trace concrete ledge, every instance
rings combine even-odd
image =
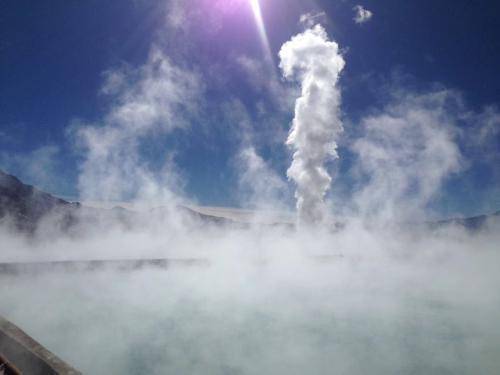
[[[0,354],[0,375],[20,375],[22,374],[20,370],[18,369],[11,363],[5,358],[3,357],[1,353]]]
[[[49,351],[19,328],[0,316],[0,354],[23,374],[43,375],[50,374],[76,375],[81,373],[65,363],[55,355]]]

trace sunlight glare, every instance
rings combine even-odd
[[[250,0],[250,4],[252,9],[261,41],[263,45],[265,57],[269,62],[273,62],[271,50],[265,27],[260,5],[259,0]]]

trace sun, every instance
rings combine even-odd
[[[256,24],[258,31],[263,47],[266,59],[272,62],[272,55],[270,46],[266,30],[259,0],[249,0]]]

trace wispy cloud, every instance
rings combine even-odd
[[[370,20],[373,16],[373,12],[367,9],[360,5],[356,5],[353,9],[355,11],[355,15],[353,19],[357,24],[361,24],[366,22]]]
[[[300,24],[301,24],[307,28],[313,27],[315,24],[322,23],[326,20],[326,14],[323,10],[322,12],[314,13],[309,12],[301,15],[299,20]]]

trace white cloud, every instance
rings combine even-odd
[[[100,91],[101,94],[111,96],[119,94],[124,88],[127,84],[128,75],[133,74],[128,66],[125,65],[119,68],[116,68],[105,71],[102,75],[104,78],[104,83],[101,88]]]
[[[310,28],[317,24],[325,22],[326,18],[326,13],[322,11],[323,12],[313,13],[309,12],[301,15],[299,20],[300,24],[301,24],[307,28]]]
[[[353,9],[355,11],[355,15],[353,19],[357,24],[361,24],[366,22],[370,20],[373,16],[373,12],[367,9],[360,5],[356,5]]]
[[[186,11],[181,1],[177,0],[172,0],[168,3],[167,16],[167,21],[168,25],[175,29],[182,29],[186,27]]]

